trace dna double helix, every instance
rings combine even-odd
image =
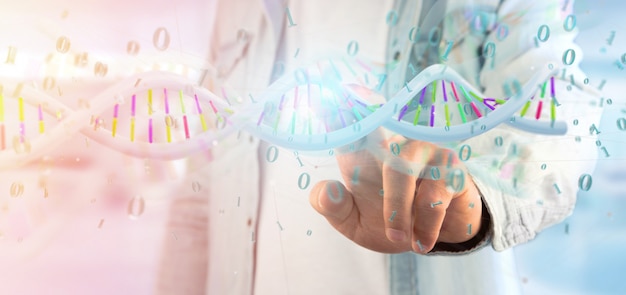
[[[538,71],[523,86],[518,84],[508,97],[496,98],[486,97],[451,68],[440,64],[430,66],[421,72],[391,97],[385,99],[376,92],[384,81],[373,83],[366,74],[361,77],[348,62],[340,63],[330,60],[319,62],[316,66],[285,75],[273,83],[259,95],[250,96],[251,103],[234,103],[242,98],[224,90],[218,95],[181,76],[165,72],[146,72],[129,77],[111,86],[91,99],[88,107],[73,109],[41,91],[24,88],[18,96],[0,94],[0,168],[13,167],[40,157],[46,150],[64,142],[63,138],[81,133],[95,141],[129,155],[142,158],[178,159],[199,151],[208,149],[233,132],[244,131],[278,146],[301,151],[330,149],[348,144],[365,136],[381,126],[411,139],[435,142],[457,141],[480,135],[503,123],[531,132],[556,135],[565,133],[568,125],[556,119],[556,97],[553,70]],[[358,79],[343,79],[341,73],[350,72]]]

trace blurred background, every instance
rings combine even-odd
[[[599,139],[611,157],[606,157],[604,151],[598,149],[599,160],[592,176],[593,183],[590,191],[580,191],[574,214],[560,224],[550,228],[539,234],[533,242],[514,248],[519,279],[522,283],[523,294],[626,294],[626,132],[618,128],[617,122],[618,118],[626,118],[626,71],[624,62],[618,67],[622,55],[626,53],[626,20],[623,16],[626,11],[622,2],[614,0],[603,1],[576,1],[575,9],[580,33],[576,41],[583,49],[584,57],[581,66],[589,78],[591,85],[600,86],[604,80],[603,92],[604,102],[598,101],[596,106],[603,104],[604,111],[600,127]],[[606,104],[610,97],[612,104]]]

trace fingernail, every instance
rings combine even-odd
[[[420,252],[424,252],[424,248],[421,242],[419,241],[421,240],[417,240],[416,243],[418,246]]]
[[[389,240],[393,241],[394,242],[403,242],[406,238],[406,234],[402,231],[394,229],[386,229],[386,234]]]

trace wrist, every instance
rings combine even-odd
[[[453,243],[437,242],[431,252],[462,252],[474,249],[481,245],[487,239],[490,231],[491,225],[491,217],[487,209],[484,201],[480,203],[482,203],[480,224],[478,232],[475,236],[468,240],[464,242],[458,243]]]

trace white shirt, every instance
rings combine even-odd
[[[225,140],[212,151],[213,161],[206,166],[194,162],[191,171],[208,186],[208,245],[206,294],[389,294],[388,256],[361,248],[334,231],[308,204],[308,191],[316,181],[324,179],[341,179],[332,157],[310,156],[280,148],[275,162],[266,162],[269,145],[243,135]],[[298,65],[337,50],[342,51],[351,40],[358,40],[363,54],[384,63],[387,26],[384,21],[391,1],[360,5],[354,1],[338,2],[301,1],[289,3],[289,11],[296,26],[286,27],[281,36],[270,16],[283,14],[264,12],[264,3],[247,2],[242,10],[243,2],[229,1],[219,8],[229,13],[218,13],[217,32],[214,39],[215,61],[219,74],[243,93],[253,93],[265,87],[278,51],[287,61],[286,73]],[[529,240],[544,227],[559,221],[570,213],[574,203],[577,176],[586,171],[590,173],[592,167],[560,160],[575,159],[578,154],[592,154],[593,141],[584,141],[575,149],[556,151],[552,140],[538,141],[537,136],[503,127],[468,141],[475,151],[483,151],[483,161],[468,162],[468,167],[490,210],[493,221],[493,246],[498,252]],[[418,265],[419,290],[425,294],[467,293],[480,294],[488,290],[510,290],[516,283],[510,252],[499,256],[490,249],[486,248],[473,254],[459,257],[419,257]],[[533,50],[532,45],[533,30],[514,30],[511,24],[511,37],[502,45],[514,58],[508,61],[504,55],[499,71],[519,71],[538,60],[559,60],[563,47],[571,46],[572,36],[566,34],[562,42],[554,41],[550,50]],[[527,176],[523,193],[514,196],[508,193],[501,182],[491,182],[497,177],[484,163],[506,164],[508,150],[494,150],[491,138],[502,135],[504,140],[522,142],[521,161],[528,163],[548,162],[554,170],[544,171],[539,164],[525,166],[522,173]],[[501,96],[501,76],[496,70],[481,73],[481,82],[488,93]],[[500,7],[499,12],[512,18],[526,7],[526,2],[508,1]],[[572,134],[585,134],[587,126],[595,122],[593,116],[585,116],[586,122],[573,129]],[[311,185],[303,190],[298,187],[299,176],[305,172],[310,175]],[[162,285],[173,289],[184,282],[163,276]],[[192,269],[181,264],[181,268],[176,268],[176,277],[185,278],[184,272],[193,273],[202,268]],[[201,217],[204,206],[178,210],[178,214],[194,213]],[[464,55],[473,48],[469,41],[452,54]],[[580,112],[572,105],[562,112],[568,116],[577,116]],[[244,43],[237,39],[237,32],[244,28],[249,37]],[[468,75],[477,70],[471,65],[458,71]],[[190,259],[203,250],[191,246]],[[484,273],[498,273],[502,277],[485,278]],[[188,281],[188,286],[197,283],[203,290],[205,282]],[[562,193],[558,196],[553,185],[558,182]],[[558,93],[566,93],[565,84],[561,84]],[[574,96],[582,97],[584,92],[573,90]],[[192,197],[198,201],[207,195]],[[290,21],[283,18],[281,26]],[[458,264],[467,265],[461,269]]]

